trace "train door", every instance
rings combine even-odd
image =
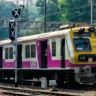
[[[61,68],[64,68],[65,66],[65,39],[63,37],[61,40]]]
[[[18,68],[22,68],[22,45],[21,44],[17,46],[17,66]]]
[[[0,68],[2,68],[2,64],[3,54],[3,49],[4,48],[0,47]]]
[[[47,39],[46,41],[42,41],[40,42],[41,48],[41,68],[47,68]]]

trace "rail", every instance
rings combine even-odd
[[[8,91],[10,90],[6,91],[8,90],[1,90],[2,93],[6,95],[6,94],[10,95],[14,95],[27,96],[31,96],[33,94],[28,93],[20,92]]]
[[[67,91],[69,90],[61,91],[53,91],[49,89],[46,90],[42,89],[37,88],[39,89],[24,88],[18,87],[14,87],[6,86],[8,87],[4,86],[0,86],[0,89],[2,93],[6,95],[7,94],[15,95],[26,96],[32,96],[32,94],[38,94],[36,93],[41,94],[49,95],[47,94],[58,96],[82,96],[82,94],[74,91],[75,92],[69,91],[71,90]]]

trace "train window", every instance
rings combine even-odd
[[[77,51],[90,51],[91,49],[90,43],[88,38],[74,38],[74,44]]]
[[[5,48],[5,59],[8,59],[8,48]]]
[[[56,42],[54,40],[52,43],[52,56],[56,56]]]
[[[5,59],[13,59],[13,48],[11,47],[7,48],[5,48]]]
[[[31,56],[32,58],[36,56],[36,49],[35,45],[31,45]]]
[[[90,33],[89,32],[85,32],[81,34],[78,33],[80,32],[74,32],[74,37],[80,37],[78,36],[86,37],[90,37]]]
[[[13,57],[13,48],[11,46],[9,49],[9,58],[12,59]]]
[[[30,58],[30,45],[26,45],[25,48],[25,56],[26,58]]]

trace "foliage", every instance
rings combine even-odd
[[[59,0],[59,2],[61,10],[65,13],[61,14],[61,19],[63,19],[63,17],[65,21],[65,18],[69,21],[72,22],[90,22],[90,0],[82,0],[84,1],[80,0]],[[94,15],[94,19],[96,19],[95,13],[96,14],[95,8],[96,8],[95,2],[96,2],[95,0],[93,0],[93,5],[94,11],[93,9],[94,13],[93,11]]]
[[[80,0],[38,0],[37,1],[34,5],[29,4],[29,5],[24,7],[24,10],[23,8],[20,18],[21,16],[22,20],[27,21],[40,21],[42,24],[39,26],[44,26],[45,12],[44,14],[45,10],[45,5],[44,7],[45,1],[46,1],[46,21],[49,22],[61,22],[65,23],[70,22],[90,22],[90,0],[82,0],[84,1]],[[0,2],[0,15],[1,19],[3,17],[8,17],[8,18],[12,17],[12,14],[11,13],[14,8],[19,8],[19,6],[12,3],[13,2],[8,3],[10,2],[6,2],[2,1],[4,2]],[[18,31],[20,31],[20,35],[18,36],[22,36],[27,34],[27,35],[40,33],[44,32],[43,29],[43,28],[32,29],[28,29],[30,27],[35,25],[33,24],[34,25],[30,24],[31,25],[27,24],[26,24],[27,29],[23,29],[22,28]],[[96,23],[95,21],[96,19],[96,15],[95,17],[96,11],[96,0],[93,0],[93,10],[94,8],[93,13],[94,13],[93,15],[94,23]],[[6,29],[0,29],[0,36],[1,36],[0,38],[4,36],[8,36],[8,33],[7,35]],[[1,21],[0,23],[1,25]],[[24,27],[23,25],[22,27]]]
[[[52,21],[59,21],[60,19],[60,14],[58,14],[60,11],[58,4],[59,4],[58,0],[46,0],[46,18],[47,22]],[[39,14],[41,14],[43,18],[44,21],[45,14],[44,11],[45,13],[45,7],[44,3],[45,5],[45,0],[38,0],[37,2],[37,6],[39,10]]]

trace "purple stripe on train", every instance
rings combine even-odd
[[[15,62],[3,62],[3,66],[1,67],[6,68],[15,68]]]
[[[69,62],[71,61],[67,60],[65,62],[65,66],[66,68],[71,67],[69,68],[74,67],[78,67],[87,66],[85,65],[89,66],[87,65],[94,67],[96,67],[96,64],[73,64]],[[25,61],[24,63],[23,61],[22,68],[29,68],[30,69],[35,68],[39,68],[37,64],[38,63],[33,63],[33,64],[27,61]],[[13,69],[12,68],[14,69],[15,67],[15,62],[4,62],[2,67],[5,68]],[[55,64],[52,65],[51,63],[48,68],[60,68],[60,64],[57,65],[57,62],[61,62],[59,61],[61,60],[57,61],[56,62],[55,60],[51,62]],[[56,67],[55,65],[56,63]]]
[[[26,61],[22,62],[22,68],[30,68],[31,66],[29,61]]]
[[[23,62],[22,63],[22,68],[30,68],[28,69],[33,68],[38,68],[37,62],[33,61],[29,62],[31,61],[25,61]]]

